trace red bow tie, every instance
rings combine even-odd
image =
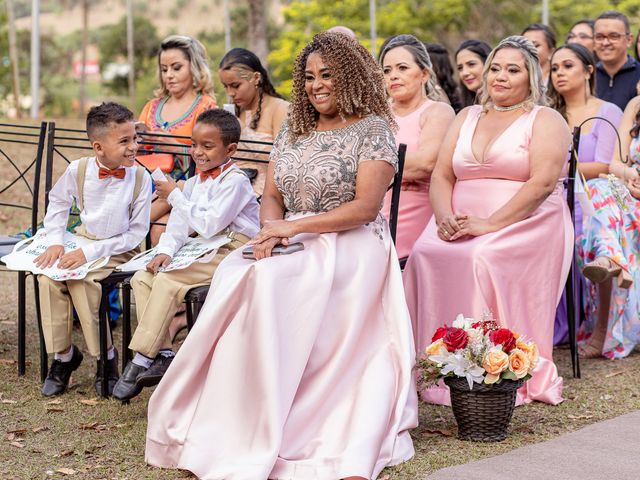
[[[199,171],[198,173],[201,181],[203,182],[207,180],[207,178],[211,178],[213,180],[217,178],[221,174],[232,166],[233,162],[229,161],[224,165],[220,167],[216,167],[210,170],[204,171]]]
[[[125,168],[110,169],[102,167],[99,167],[98,178],[101,180],[111,177],[121,180],[125,178],[125,172],[126,174]]]

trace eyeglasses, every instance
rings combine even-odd
[[[567,41],[574,40],[574,39],[587,40],[592,40],[594,36],[591,36],[585,33],[579,33],[577,34],[569,33],[566,38]]]
[[[607,34],[609,35],[601,34],[599,33],[594,36],[595,42],[602,43],[606,40],[608,40],[612,43],[615,43],[619,41],[623,38],[627,36],[627,34],[623,34],[615,32],[611,33]]]

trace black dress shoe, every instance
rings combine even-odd
[[[107,359],[106,365],[107,373],[107,395],[111,396],[115,385],[119,378],[118,369],[118,351],[114,348],[114,357],[111,359]],[[100,362],[101,361],[97,360],[97,364],[95,380],[95,388],[98,395],[100,396],[103,394],[101,393],[102,379],[100,369]]]
[[[47,397],[62,394],[67,390],[69,382],[72,372],[76,370],[83,360],[83,356],[77,347],[72,346],[73,350],[72,359],[68,362],[63,362],[59,360],[54,360],[52,363],[42,388],[42,394]]]
[[[150,367],[145,371],[139,374],[137,378],[137,385],[140,387],[149,387],[157,385],[161,380],[174,358],[174,356],[166,356],[158,354],[154,360]]]
[[[139,374],[143,373],[148,369],[142,366],[135,364],[131,360],[127,364],[123,373],[113,388],[112,396],[118,400],[125,401],[137,396],[141,392],[143,387],[136,384],[136,379]]]

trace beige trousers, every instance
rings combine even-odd
[[[47,353],[63,352],[70,347],[72,340],[71,336],[72,328],[72,307],[75,308],[81,325],[89,353],[93,356],[98,356],[100,352],[99,341],[99,311],[102,289],[99,281],[109,276],[115,267],[130,260],[137,252],[132,251],[113,256],[105,266],[89,273],[84,279],[78,280],[56,281],[44,275],[38,275],[39,293],[42,317],[42,324]],[[109,329],[107,335],[108,348],[112,344]]]
[[[149,358],[155,358],[160,349],[172,349],[172,340],[169,336],[169,328],[171,321],[180,307],[188,291],[193,288],[210,284],[214,273],[221,261],[232,251],[244,245],[249,239],[243,235],[235,234],[235,239],[218,250],[216,255],[207,263],[196,262],[183,269],[161,272],[155,275],[146,271],[138,271],[131,280],[131,284],[135,298],[138,324],[129,346],[130,349]]]

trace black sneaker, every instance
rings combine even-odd
[[[42,388],[42,394],[46,397],[62,394],[67,390],[69,382],[72,372],[78,368],[83,359],[83,355],[77,347],[72,346],[73,350],[72,359],[68,362],[64,362],[54,359],[49,370]]]
[[[136,382],[139,387],[149,387],[157,385],[161,380],[174,358],[174,356],[166,356],[159,354],[154,360],[150,367],[145,371],[139,374]]]
[[[125,401],[135,397],[142,391],[142,386],[137,386],[136,381],[138,375],[147,371],[148,369],[133,363],[134,362],[129,361],[125,368],[122,375],[113,388],[112,396],[118,400]]]
[[[107,387],[107,396],[111,396],[115,385],[119,378],[118,369],[118,351],[114,348],[114,355],[113,359],[108,359],[106,364],[107,372],[107,378],[108,382]],[[101,361],[97,360],[97,364],[95,380],[95,388],[98,395],[101,396],[102,378],[100,372],[100,362]]]

